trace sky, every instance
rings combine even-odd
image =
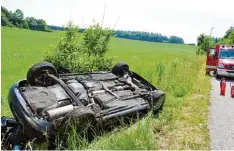
[[[25,17],[31,16],[40,19],[44,19],[48,25],[52,25],[63,26],[70,20],[80,27],[85,28],[94,23],[93,20],[96,22],[103,23],[104,27],[114,28],[116,30],[131,30],[153,32],[169,36],[175,35],[183,38],[186,43],[196,43],[197,36],[198,36],[202,33],[209,35],[212,27],[213,27],[212,36],[218,37],[222,37],[230,26],[234,26],[234,0],[2,0],[2,6],[6,7],[9,10],[14,11],[20,8],[23,12]],[[105,15],[103,20],[103,14]]]

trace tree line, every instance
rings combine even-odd
[[[47,25],[44,19],[37,19],[33,17],[28,17],[24,18],[24,16],[23,12],[19,9],[15,10],[15,12],[9,11],[5,8],[6,7],[1,6],[1,25],[3,26],[16,27],[34,30],[45,31],[59,30],[63,31],[66,30],[66,27],[63,27],[51,25]],[[131,31],[115,30],[113,34],[114,37],[129,39],[134,40],[148,41],[152,42],[171,43],[180,44],[184,44],[184,40],[180,37],[176,36],[172,36],[168,37],[163,35],[159,33],[155,33],[136,31]],[[79,32],[84,32],[86,29],[79,28]]]
[[[181,38],[176,36],[172,36],[168,37],[163,35],[159,33],[153,33],[137,31],[127,31],[118,30],[114,32],[116,33],[115,34],[114,36],[116,37],[130,39],[134,40],[138,40],[154,42],[158,42],[171,43],[184,44],[184,40]]]
[[[226,32],[224,36],[221,38],[217,38],[202,34],[200,34],[197,38],[197,45],[198,47],[197,54],[204,54],[209,48],[214,47],[215,47],[216,43],[217,44],[234,45],[234,27],[230,27]]]
[[[176,36],[172,36],[168,37],[158,33],[153,33],[137,31],[130,31],[116,30],[113,35],[114,37],[121,38],[129,39],[134,40],[148,41],[153,42],[169,43],[184,44],[184,40],[180,37]],[[51,25],[49,25],[47,26],[53,30],[61,30],[63,31],[67,29],[64,27],[57,26]],[[85,31],[85,29],[79,28],[80,33]]]
[[[24,18],[24,16],[23,12],[19,9],[15,10],[15,12],[9,11],[5,8],[5,7],[1,6],[1,25],[3,26],[16,27],[28,29],[34,30],[45,31],[51,31],[51,30],[47,25],[45,21],[46,20],[41,19],[37,19],[33,17],[28,17]]]

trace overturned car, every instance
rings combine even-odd
[[[41,62],[32,66],[27,73],[27,80],[22,80],[14,84],[9,91],[9,106],[15,118],[2,117],[1,122],[1,129],[2,149],[7,149],[22,148],[27,141],[34,139],[41,140],[45,139],[45,133],[50,136],[55,136],[63,126],[74,121],[88,122],[93,125],[107,124],[120,118],[130,117],[134,114],[141,113],[145,114],[151,110],[156,113],[162,109],[165,99],[165,94],[156,88],[146,80],[134,72],[129,70],[129,66],[123,62],[118,63],[113,67],[111,72],[94,72],[83,74],[74,73],[64,68],[56,68],[51,64],[47,62]]]

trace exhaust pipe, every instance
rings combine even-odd
[[[56,119],[67,114],[67,113],[72,111],[74,108],[74,106],[72,105],[69,105],[65,106],[49,110],[45,111],[45,115],[47,119],[52,120]]]

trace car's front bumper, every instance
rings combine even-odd
[[[43,140],[45,136],[43,135],[46,131],[49,135],[55,134],[54,127],[51,123],[39,118],[31,113],[27,108],[27,104],[24,98],[21,94],[19,88],[20,83],[24,82],[24,80],[23,80],[14,84],[10,89],[8,97],[9,105],[11,110],[13,114],[16,119],[19,129],[12,137],[9,141],[14,144],[19,144],[27,140],[37,138],[37,140]]]
[[[218,67],[217,71],[217,74],[220,76],[233,77],[234,77],[234,70],[223,69],[219,69]]]

